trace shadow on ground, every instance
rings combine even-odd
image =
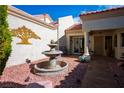
[[[23,88],[27,85],[25,85],[19,83],[13,82],[7,81],[9,82],[0,82],[0,88]]]
[[[83,78],[86,72],[87,64],[88,63],[80,63],[71,71],[73,72],[68,73],[68,76],[65,76],[65,79],[59,82],[61,83],[61,84],[57,86],[54,87],[59,88],[80,88],[81,86],[81,81]]]
[[[0,88],[44,88],[44,86],[37,83],[32,83],[26,84],[22,84],[14,82],[7,81],[9,82],[0,82]]]

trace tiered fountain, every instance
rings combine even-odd
[[[44,54],[49,57],[50,57],[49,61],[47,61],[41,62],[35,65],[34,68],[36,74],[39,75],[48,75],[57,74],[67,68],[68,64],[66,62],[62,61],[58,61],[57,58],[57,57],[63,53],[62,51],[58,50],[55,49],[55,48],[57,45],[52,39],[50,44],[47,45],[51,48],[50,49],[49,51],[45,51],[41,53]]]

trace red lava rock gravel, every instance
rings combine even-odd
[[[32,73],[33,67],[34,64],[44,61],[48,60],[49,59],[45,59],[34,62],[32,62],[30,66],[27,64],[26,63],[24,64],[19,65],[10,67],[5,69],[2,76],[1,75],[0,82],[0,87],[11,88],[22,88],[27,87],[28,84],[34,83],[41,82],[41,83],[46,81],[47,82],[51,82],[51,83],[47,83],[47,85],[45,85],[46,83],[44,84],[46,88],[47,87],[53,87],[68,88],[76,88],[80,87],[81,83],[81,78],[82,80],[86,71],[87,65],[87,63],[81,63],[78,61],[78,57],[72,56],[65,56],[67,57],[63,57],[59,60],[62,60],[68,63],[69,66],[68,66],[67,70],[59,74],[50,76],[42,76],[34,75],[36,74]],[[52,86],[51,85],[52,83]]]

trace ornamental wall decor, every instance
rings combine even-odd
[[[28,27],[23,26],[21,27],[16,28],[18,29],[13,29],[11,30],[12,36],[17,37],[21,39],[21,42],[16,43],[19,44],[27,44],[25,45],[29,44],[33,44],[28,41],[28,40],[32,38],[35,39],[42,39],[40,37],[36,35],[32,30],[31,32],[31,29],[26,28]]]

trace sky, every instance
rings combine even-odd
[[[80,13],[85,13],[90,11],[94,11],[107,9],[115,7],[121,7],[117,5],[13,5],[13,6],[22,10],[32,15],[40,14],[44,14],[45,13],[49,14],[54,21],[56,21],[58,18],[66,16],[72,15],[75,21],[78,21],[79,19],[78,17]]]

